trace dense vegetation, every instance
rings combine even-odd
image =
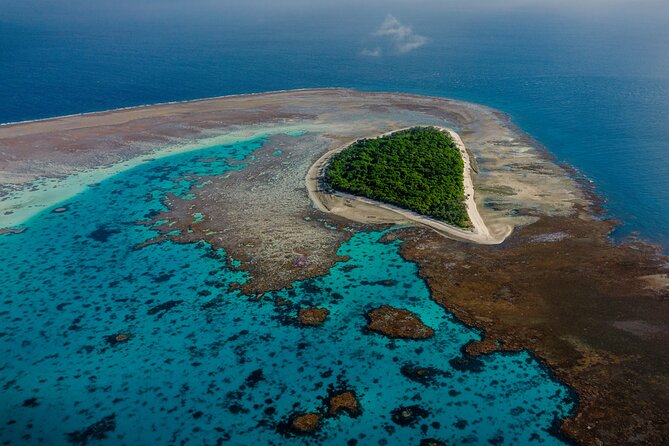
[[[464,165],[460,152],[448,134],[431,127],[416,127],[379,138],[361,140],[331,157],[325,176],[326,184],[333,189],[396,205],[445,222],[456,226],[465,227],[470,226],[464,202],[463,169]]]

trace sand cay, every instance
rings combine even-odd
[[[598,218],[596,198],[564,167],[555,163],[533,139],[516,128],[502,113],[480,105],[446,99],[387,93],[364,93],[342,89],[326,89],[260,94],[160,105],[0,126],[0,228],[30,231],[30,217],[88,187],[89,183],[156,157],[261,135],[269,142],[242,169],[204,179],[192,188],[192,200],[168,195],[165,211],[137,223],[154,227],[158,235],[147,243],[208,243],[214,248],[223,248],[251,277],[241,288],[249,296],[290,286],[292,282],[324,274],[339,260],[336,249],[356,231],[405,224],[404,228],[388,233],[387,240],[403,239],[401,256],[416,263],[431,292],[431,298],[466,323],[483,329],[485,339],[468,345],[465,352],[473,357],[495,351],[527,349],[543,361],[558,378],[573,388],[578,398],[577,412],[554,430],[583,444],[662,444],[669,441],[669,323],[669,290],[666,286],[666,260],[656,248],[634,240],[614,245],[608,237],[615,224]],[[318,190],[317,175],[328,155],[354,141],[417,125],[437,126],[452,131],[467,164],[476,162],[477,173],[467,166],[468,212],[476,231],[458,232],[399,210],[345,195],[324,195]],[[269,156],[277,146],[282,152],[280,157]],[[2,237],[16,236],[8,231]]]
[[[472,228],[468,229],[458,228],[399,207],[369,199],[341,192],[330,191],[326,192],[321,187],[324,171],[331,156],[345,149],[348,145],[331,150],[322,156],[309,170],[306,180],[307,189],[310,197],[317,209],[343,216],[354,221],[364,223],[372,223],[419,224],[433,229],[439,233],[451,238],[458,240],[484,244],[499,244],[509,235],[513,229],[511,225],[499,225],[494,232],[489,229],[480,214],[474,198],[475,193],[472,181],[472,167],[469,155],[459,135],[451,129],[439,128],[443,131],[448,133],[456,144],[464,161],[463,180],[464,184],[466,209]],[[395,133],[390,132],[379,136],[380,137]]]

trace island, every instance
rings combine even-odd
[[[326,185],[333,189],[396,205],[459,227],[467,228],[470,224],[465,203],[463,180],[464,164],[460,152],[449,135],[445,132],[433,127],[413,127],[373,139],[364,139],[335,154],[329,161],[325,174]]]

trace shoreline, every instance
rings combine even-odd
[[[492,233],[479,212],[475,199],[475,191],[472,180],[472,166],[469,154],[459,134],[453,130],[448,128],[434,126],[441,131],[448,133],[458,148],[464,163],[463,179],[465,202],[468,216],[473,228],[469,230],[457,227],[397,206],[339,191],[325,192],[320,187],[325,170],[331,157],[345,149],[356,141],[335,148],[325,153],[312,165],[307,174],[305,181],[309,197],[316,208],[323,212],[339,215],[357,222],[367,222],[380,216],[373,210],[380,209],[396,214],[399,218],[398,224],[403,220],[431,228],[441,235],[457,240],[490,245],[500,244],[513,232],[511,225]],[[413,127],[406,127],[378,135],[374,138],[381,138]],[[371,210],[361,204],[372,206]]]

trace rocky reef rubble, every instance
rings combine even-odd
[[[330,312],[327,308],[310,307],[307,308],[301,308],[298,313],[298,318],[301,325],[308,326],[317,326],[322,325],[325,320]]]
[[[414,340],[431,338],[434,334],[434,330],[430,327],[424,324],[417,315],[407,310],[393,307],[387,305],[383,305],[373,309],[367,313],[368,324],[367,329],[381,334],[391,338],[415,339]]]
[[[278,424],[277,431],[285,436],[292,436],[315,435],[322,425],[325,419],[333,419],[345,414],[353,418],[357,418],[362,413],[362,409],[355,391],[347,388],[337,388],[331,386],[320,408],[314,411],[308,411],[296,412],[288,416],[286,420]]]

